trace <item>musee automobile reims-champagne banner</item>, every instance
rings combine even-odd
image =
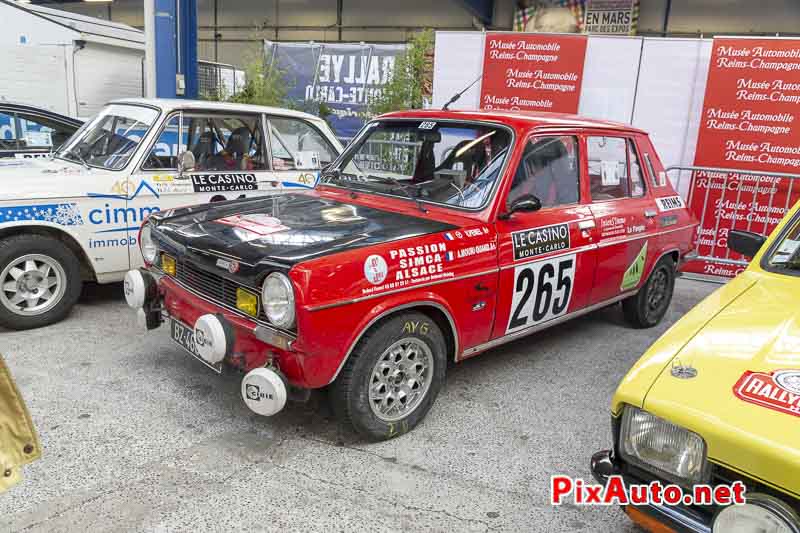
[[[743,170],[800,174],[800,40],[785,39],[715,38],[713,45],[694,164],[698,166],[730,168]],[[693,177],[688,206],[701,222],[698,255],[720,259],[690,262],[683,271],[732,278],[745,267],[725,261],[742,257],[726,249],[728,233],[732,229],[747,230],[768,235],[800,196],[800,180],[763,175],[757,176],[732,173],[696,172]]]
[[[498,33],[490,32],[486,34],[480,108],[489,109],[577,113],[580,96],[587,42],[586,35],[573,35]]]

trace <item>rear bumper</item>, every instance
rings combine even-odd
[[[663,533],[711,533],[711,524],[707,517],[701,515],[684,506],[666,506],[649,504],[638,506],[629,505],[622,508],[635,523],[650,531],[655,531]],[[615,475],[622,476],[626,484],[639,484],[644,482],[625,474],[616,462],[610,449],[594,453],[591,459],[591,469],[593,477],[601,484],[606,484],[610,476]]]

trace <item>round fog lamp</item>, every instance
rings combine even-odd
[[[269,321],[276,326],[287,329],[293,327],[295,320],[295,306],[293,288],[291,282],[287,276],[278,272],[273,272],[266,277],[262,289],[262,305],[265,313]]]
[[[144,259],[147,263],[152,264],[155,262],[158,253],[158,249],[152,238],[151,232],[153,227],[148,223],[142,227],[139,238],[141,251]]]
[[[720,511],[714,519],[712,531],[722,533],[800,533],[800,518],[790,507],[777,498],[761,494],[753,494],[746,497],[747,503],[743,505],[731,505]]]

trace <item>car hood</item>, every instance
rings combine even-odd
[[[291,193],[246,200],[238,200],[165,212],[154,216],[159,225],[157,233],[178,244],[199,251],[238,261],[252,267],[277,264],[288,268],[299,262],[356,248],[448,230],[456,226],[434,220],[328,199],[313,193]]]
[[[800,292],[800,277],[756,272],[748,272],[735,281],[739,294],[718,310],[661,371],[644,399],[644,409],[698,433],[707,441],[709,459],[762,480],[800,496],[800,358],[800,306],[796,297]],[[692,367],[697,373],[696,377],[688,379],[673,376],[673,367]],[[785,389],[774,382],[778,370],[791,377]]]
[[[2,158],[0,162],[0,200],[16,200],[29,198],[68,197],[86,196],[87,187],[98,182],[101,175],[109,172],[94,168],[88,169],[82,165],[61,159],[41,158],[20,159]]]

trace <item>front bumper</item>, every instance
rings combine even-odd
[[[709,517],[700,514],[686,506],[667,506],[650,504],[638,506],[629,505],[622,508],[627,515],[635,522],[649,531],[684,533],[711,533],[711,522]],[[616,461],[611,450],[604,450],[594,454],[591,459],[591,469],[593,477],[600,483],[605,485],[611,475],[621,475],[626,485],[648,483],[647,480],[638,479],[625,472]]]
[[[140,271],[155,278],[157,286],[157,293],[152,300],[145,303],[144,308],[145,314],[151,318],[148,322],[148,330],[157,327],[167,319],[172,318],[191,328],[196,324],[199,318],[205,315],[214,315],[226,324],[233,338],[223,363],[245,372],[265,366],[275,366],[284,374],[290,384],[299,388],[307,388],[306,375],[303,367],[304,355],[295,349],[295,339],[287,334],[260,324],[203,297],[168,276],[145,270]]]

